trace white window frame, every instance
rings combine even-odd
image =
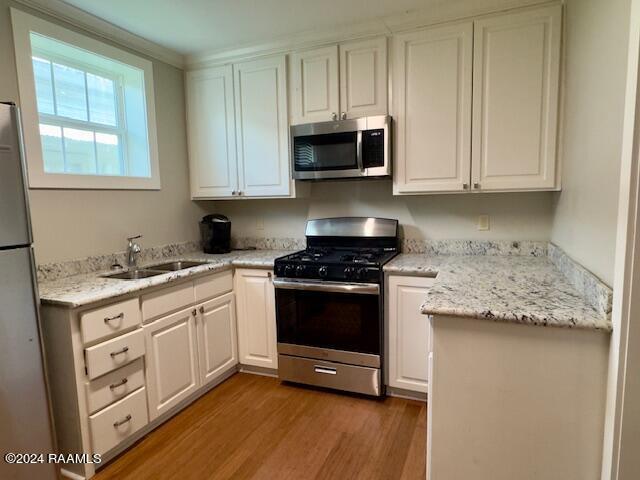
[[[11,8],[11,15],[15,49],[23,133],[25,147],[29,184],[32,189],[94,189],[157,190],[161,188],[158,154],[153,73],[153,66],[150,61],[99,41],[15,9]],[[140,69],[144,74],[144,89],[150,169],[150,177],[91,175],[82,175],[63,173],[45,173],[39,128],[40,118],[37,107],[30,34],[32,32],[63,42],[73,46]]]

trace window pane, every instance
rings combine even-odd
[[[53,126],[44,124],[40,124],[40,130],[44,168],[45,172],[50,173],[64,173],[64,160],[62,146],[62,135],[61,128],[57,126]]]
[[[50,62],[46,60],[34,57],[32,59],[34,74],[38,113],[54,114],[53,89]]]
[[[114,81],[87,72],[87,85],[90,121],[107,125],[116,126],[116,104],[114,88]]]
[[[87,115],[84,72],[70,67],[53,63],[55,86],[55,94],[57,106],[57,115],[64,116],[73,119],[87,121]]]
[[[110,134],[97,133],[95,134],[96,142],[96,146],[98,161],[98,173],[102,175],[124,175],[120,158],[120,144],[118,136]]]
[[[65,153],[66,153],[66,173],[89,174],[96,174],[95,148],[94,139],[94,133],[90,131],[81,130],[69,128],[63,128]]]

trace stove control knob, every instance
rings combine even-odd
[[[302,265],[298,265],[295,270],[296,275],[299,276],[303,276],[303,275],[305,271],[305,267]]]
[[[356,273],[358,279],[362,280],[366,279],[367,273],[367,269],[365,268],[359,268]]]
[[[355,268],[351,267],[346,267],[344,271],[345,276],[349,279],[354,278],[356,272]]]
[[[293,273],[294,267],[291,265],[286,265],[283,270],[284,276],[287,277],[291,276]]]
[[[323,278],[327,277],[328,273],[328,268],[325,266],[321,266],[318,270],[318,275],[322,278]]]

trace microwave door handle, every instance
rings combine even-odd
[[[358,130],[357,133],[356,143],[357,155],[357,165],[360,172],[364,174],[365,169],[364,168],[363,160],[362,155],[362,130]]]

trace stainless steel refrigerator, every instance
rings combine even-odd
[[[38,299],[32,245],[32,238],[28,205],[25,169],[19,113],[16,105],[0,103],[0,456],[0,479],[55,479],[58,471],[54,465],[46,463],[46,454],[54,452],[54,445],[39,326]],[[43,453],[45,462],[31,465],[8,464],[3,458],[8,453]]]

